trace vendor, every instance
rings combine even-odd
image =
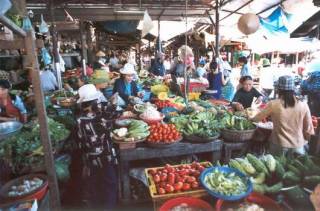
[[[25,106],[23,102],[19,96],[10,94],[9,91],[11,87],[10,81],[6,80],[0,80],[0,121],[4,122],[7,121],[17,121],[17,120],[24,123],[27,122],[27,112]]]
[[[252,120],[257,122],[261,121],[267,117],[271,117],[273,124],[273,129],[272,133],[270,137],[270,153],[276,155],[280,155],[284,154],[291,153],[305,154],[305,149],[304,147],[307,142],[305,141],[310,139],[310,136],[314,134],[314,128],[313,128],[311,115],[308,106],[305,102],[300,101],[295,97],[294,92],[295,85],[294,84],[294,79],[290,76],[281,76],[278,81],[277,86],[278,93],[279,99],[274,100],[270,101],[265,109],[252,118]]]
[[[77,143],[82,154],[83,165],[82,174],[82,187],[88,195],[88,205],[91,210],[103,208],[103,210],[114,210],[117,203],[118,191],[118,177],[116,168],[117,160],[116,151],[110,138],[110,132],[112,128],[112,122],[116,117],[111,105],[109,110],[99,110],[99,98],[100,94],[92,84],[88,84],[81,87],[79,91],[79,104],[81,109],[80,114],[77,119],[78,127],[77,135],[78,134]]]
[[[98,51],[96,54],[96,60],[93,65],[93,69],[95,70],[96,69],[100,69],[105,68],[108,66],[104,63],[106,62],[105,55],[106,57],[105,53],[101,52],[103,51]]]
[[[222,88],[226,83],[225,79],[223,74],[218,67],[218,65],[216,61],[212,61],[210,64],[209,69],[210,67],[210,71],[208,75],[209,89],[210,90],[216,91],[216,93],[212,94],[212,97],[216,99],[220,99],[221,97],[222,92]]]
[[[253,80],[251,76],[245,76],[241,78],[242,84],[242,88],[239,89],[236,93],[234,97],[232,102],[232,106],[238,111],[241,111],[248,108],[252,105],[254,98],[257,98],[255,102],[256,104],[260,104],[261,103],[263,98],[262,94],[253,87]]]
[[[136,82],[133,80],[136,73],[132,65],[126,65],[120,70],[121,76],[121,77],[115,81],[113,92],[113,94],[118,93],[120,97],[124,100],[126,104],[129,104],[131,99],[132,100],[136,97],[143,98],[143,93],[139,88]]]
[[[157,55],[156,59],[152,66],[151,67],[151,73],[156,76],[164,76],[166,74],[166,70],[164,64],[165,54],[161,52],[158,52]]]

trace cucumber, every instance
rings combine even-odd
[[[267,187],[266,189],[266,185],[262,184],[253,184],[253,191],[261,194],[265,194]]]
[[[274,185],[269,187],[266,187],[266,192],[269,193],[276,193],[280,192],[283,187],[283,183],[281,182],[278,183]]]
[[[302,172],[294,166],[291,164],[289,166],[288,164],[288,169],[294,173],[298,176],[300,176],[298,177],[302,176]]]
[[[312,176],[307,176],[303,178],[303,183],[307,185],[314,186],[315,186],[320,183],[320,176],[316,175]]]
[[[275,169],[276,175],[278,178],[279,179],[281,180],[283,177],[285,173],[285,170],[282,164],[278,161],[276,161],[276,171]]]

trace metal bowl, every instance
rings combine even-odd
[[[21,130],[23,124],[17,121],[7,121],[9,122],[4,122],[0,123],[0,140],[8,137]]]

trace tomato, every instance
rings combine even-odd
[[[155,183],[159,183],[160,182],[160,178],[159,174],[155,174],[153,177],[153,179]]]
[[[178,182],[174,184],[174,187],[175,191],[180,191],[183,187],[183,183],[182,182]]]
[[[187,182],[190,183],[192,183],[196,181],[196,178],[192,176],[191,176],[187,178]]]
[[[175,175],[173,173],[169,173],[168,178],[168,183],[172,185],[175,183]]]
[[[160,182],[159,185],[159,187],[164,188],[165,188],[166,184],[166,182]]]
[[[166,192],[164,188],[160,188],[159,187],[158,192],[160,195],[166,194]]]
[[[186,183],[184,183],[182,188],[185,192],[186,191],[190,189],[190,184]]]
[[[199,165],[198,170],[201,172],[205,170],[205,167],[201,166],[200,167]]]
[[[162,173],[160,176],[160,180],[162,181],[166,181],[167,179],[167,173]]]
[[[167,193],[171,193],[174,192],[174,187],[172,185],[168,184],[166,184],[165,190]]]
[[[166,173],[167,175],[168,171],[167,169],[163,169],[162,172],[162,173]]]
[[[195,182],[192,182],[191,187],[194,189],[199,187],[199,183],[197,181],[193,181]]]
[[[197,177],[196,178],[200,176],[200,171],[196,170],[195,170],[193,174],[193,176]]]
[[[187,170],[183,169],[179,171],[179,175],[182,176],[186,175],[186,171]]]
[[[158,172],[154,169],[150,169],[149,172],[149,174],[154,175]]]

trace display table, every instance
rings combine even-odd
[[[130,166],[130,162],[137,160],[146,160],[150,159],[168,157],[172,157],[184,155],[188,155],[206,153],[212,153],[212,162],[220,160],[223,143],[224,142],[220,140],[216,140],[208,143],[201,143],[197,144],[187,143],[182,142],[178,143],[173,146],[166,148],[152,148],[148,147],[143,144],[134,149],[130,149],[120,150],[120,161],[121,195],[121,202],[127,203],[131,201],[130,180],[129,174]]]

